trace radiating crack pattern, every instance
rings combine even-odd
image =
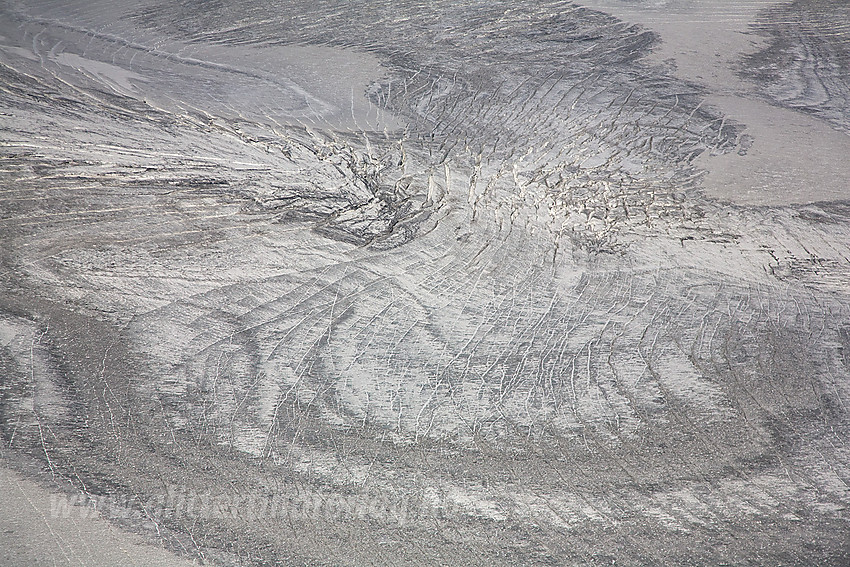
[[[702,195],[698,155],[746,154],[753,142],[742,125],[703,102],[707,88],[680,80],[645,58],[660,39],[645,29],[567,2],[291,2],[284,9],[261,2],[97,3],[11,3],[0,11],[2,136],[0,351],[0,417],[5,463],[97,504],[100,513],[182,555],[223,565],[514,565],[847,564],[850,370],[848,208],[841,202],[765,207],[725,206]],[[829,97],[798,96],[812,112],[842,127],[841,73],[821,69],[833,40],[818,31],[811,61],[794,53],[787,60],[810,68]],[[785,103],[771,74],[768,94]]]

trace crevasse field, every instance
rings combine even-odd
[[[850,562],[850,8],[843,0],[745,1],[715,0],[461,1],[5,0],[0,15],[0,565],[463,566],[847,566]]]

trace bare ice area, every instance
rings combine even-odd
[[[849,565],[850,561],[850,98],[850,14],[842,0],[747,1],[667,0],[348,2],[16,0],[0,5],[0,560],[5,565],[469,565],[508,566]]]

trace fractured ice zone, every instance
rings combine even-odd
[[[62,538],[63,522],[112,522],[124,536],[171,552],[162,561],[232,565],[847,565],[850,561],[848,415],[850,400],[850,210],[848,203],[848,16],[842,2],[559,2],[200,2],[25,1],[0,6],[0,279],[0,423],[3,481],[50,504],[43,546],[11,491],[0,501],[6,565],[53,564],[107,547],[93,535]],[[689,29],[709,39],[689,44]]]

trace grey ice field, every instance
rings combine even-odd
[[[846,0],[657,0],[519,1],[0,0],[0,566],[576,566],[849,566],[850,556],[850,5]]]

